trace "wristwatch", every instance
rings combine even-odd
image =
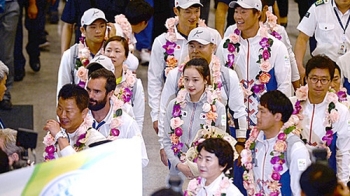
[[[55,137],[55,144],[59,138],[68,138],[68,136],[66,132],[62,130],[58,132]]]

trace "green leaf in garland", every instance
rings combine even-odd
[[[122,109],[118,109],[117,111],[116,109],[116,115],[117,117],[122,115]]]
[[[240,44],[238,43],[234,44],[234,45],[236,49],[236,52],[239,53],[240,47],[239,49]]]
[[[271,48],[271,46],[272,46],[274,41],[272,41],[274,40],[270,38],[269,37],[268,42]]]
[[[332,109],[335,109],[335,105],[334,102],[330,102],[328,108],[328,113],[330,113]]]
[[[228,45],[230,41],[231,40],[227,39],[226,40],[223,45],[223,48],[228,48]]]
[[[287,128],[283,131],[285,132],[283,133],[288,134],[292,132],[296,127],[295,126],[291,126]]]
[[[254,150],[255,148],[256,143],[254,141],[252,144],[251,142],[250,149],[250,150]]]

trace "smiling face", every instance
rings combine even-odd
[[[58,104],[56,109],[56,113],[58,117],[60,122],[60,126],[65,129],[68,133],[74,133],[82,123],[87,114],[88,110],[88,108],[86,108],[82,111],[79,109],[74,98],[63,99],[61,96],[58,101]]]
[[[328,69],[324,69],[316,68],[311,70],[307,77],[308,91],[308,95],[310,99],[314,99],[314,98],[323,100],[330,86],[330,83],[331,77]],[[319,80],[318,81],[314,83],[315,80]],[[322,85],[322,80],[324,81]]]
[[[86,38],[86,41],[89,42],[97,43],[99,44],[103,42],[104,40],[106,29],[107,28],[106,21],[102,19],[97,19],[90,25],[86,26],[86,30],[84,27],[81,27],[81,31],[83,35],[84,34]]]
[[[184,79],[184,85],[186,89],[189,93],[192,101],[198,101],[203,93],[204,93],[205,87],[205,86],[207,83],[207,79],[204,79],[203,75],[201,75],[197,69],[193,66],[188,66],[184,71],[184,75],[183,73]]]
[[[179,24],[181,24],[181,26],[185,26],[190,29],[192,29],[196,28],[200,15],[200,7],[195,7],[193,6],[186,9],[179,8],[181,9],[174,8],[174,13],[178,16],[179,20]]]
[[[115,67],[115,68],[123,65],[123,63],[126,59],[125,53],[125,49],[122,43],[118,41],[111,41],[106,45],[104,53],[107,57],[111,58],[112,61]]]
[[[202,148],[200,152],[197,160],[197,164],[200,174],[201,177],[206,179],[207,181],[212,182],[221,174],[224,169],[224,167],[219,165],[219,160],[214,153],[211,153],[205,150],[205,148]]]
[[[255,31],[259,28],[259,22],[260,12],[254,9],[246,9],[238,6],[238,7],[235,8],[234,15],[234,20],[236,21],[237,27],[244,35],[246,32]]]

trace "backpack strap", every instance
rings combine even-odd
[[[73,45],[70,49],[71,54],[70,57],[72,57],[71,73],[72,79],[72,84],[75,84],[75,79],[74,81],[75,75],[75,73],[74,73],[76,65],[76,61],[78,57],[78,44]]]

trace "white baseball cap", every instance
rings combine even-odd
[[[233,7],[237,4],[243,8],[248,9],[255,9],[259,11],[263,10],[262,9],[262,4],[261,0],[234,0],[236,1],[232,1],[229,3],[229,7],[231,8],[235,8]]]
[[[175,7],[179,7],[183,9],[186,9],[195,4],[198,4],[203,7],[203,6],[200,2],[200,0],[175,0]]]
[[[188,43],[192,41],[196,41],[204,45],[206,45],[210,43],[216,44],[215,39],[211,32],[211,30],[207,27],[199,27],[192,29],[188,36]]]
[[[100,10],[95,8],[91,8],[91,9],[86,10],[83,15],[81,19],[81,26],[87,25],[91,25],[94,21],[98,19],[102,19],[108,22],[103,11]]]
[[[86,68],[89,70],[89,74],[98,69],[103,68],[104,68],[114,73],[115,67],[114,69],[114,65],[111,59],[108,57],[104,55],[100,55],[91,60],[90,64],[88,64]]]

